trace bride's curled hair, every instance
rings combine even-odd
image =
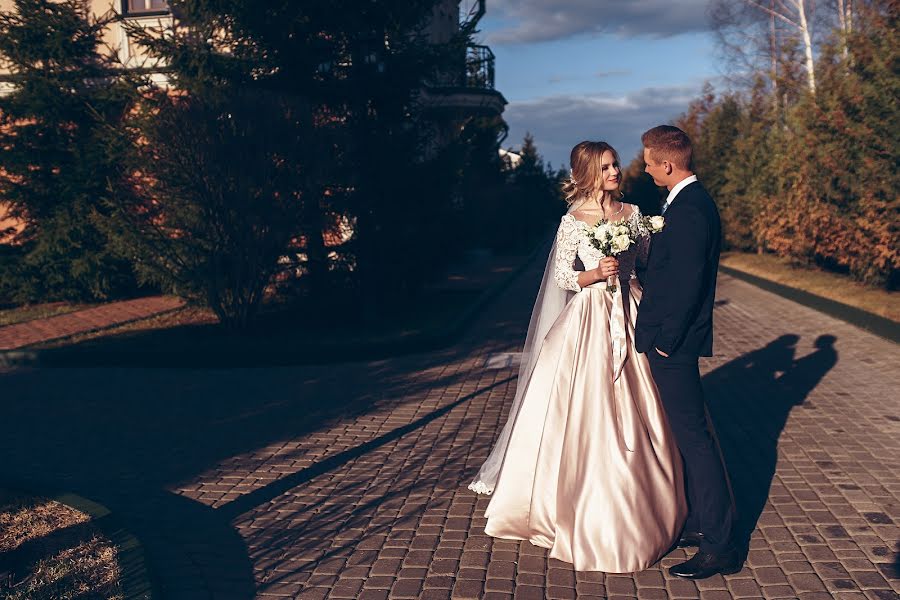
[[[606,142],[599,142],[583,141],[573,148],[570,155],[571,176],[563,182],[562,187],[566,202],[570,204],[592,196],[602,189],[602,157],[605,152],[610,151],[618,162],[619,158],[615,149]]]

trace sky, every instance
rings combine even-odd
[[[570,149],[581,140],[602,140],[610,143],[618,150],[624,166],[640,151],[640,135],[650,127],[671,121],[686,110],[690,101],[698,96],[705,82],[719,79],[716,43],[706,13],[709,0],[487,0],[487,15],[479,22],[477,42],[489,45],[496,56],[496,87],[509,102],[503,115],[510,128],[504,147],[518,148],[527,130],[533,134],[539,153],[556,168],[567,165]]]

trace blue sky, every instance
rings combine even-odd
[[[490,45],[496,56],[496,85],[509,102],[503,115],[511,129],[504,146],[518,147],[526,131],[533,133],[539,152],[556,167],[568,162],[570,148],[584,139],[607,141],[617,148],[625,165],[640,151],[640,133],[655,125],[669,121],[686,110],[689,102],[699,94],[705,81],[718,79],[716,42],[708,26],[705,0],[487,0],[487,14],[479,24],[479,42]]]

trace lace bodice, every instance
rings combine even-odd
[[[555,279],[560,288],[578,292],[581,288],[578,283],[578,272],[574,268],[575,257],[580,258],[585,270],[595,269],[604,255],[590,243],[587,233],[589,225],[569,214],[562,216],[556,239]],[[640,212],[635,205],[632,215],[628,219],[642,233],[634,244],[626,251],[618,255],[620,279],[626,281],[636,277],[636,266],[638,261],[645,261],[649,250],[650,233],[640,225]]]

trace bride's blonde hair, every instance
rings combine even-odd
[[[605,152],[611,151],[617,163],[619,159],[618,154],[614,148],[605,142],[582,141],[573,148],[570,155],[571,174],[569,178],[563,182],[562,187],[566,202],[570,205],[577,201],[591,197],[602,189],[602,157]]]

